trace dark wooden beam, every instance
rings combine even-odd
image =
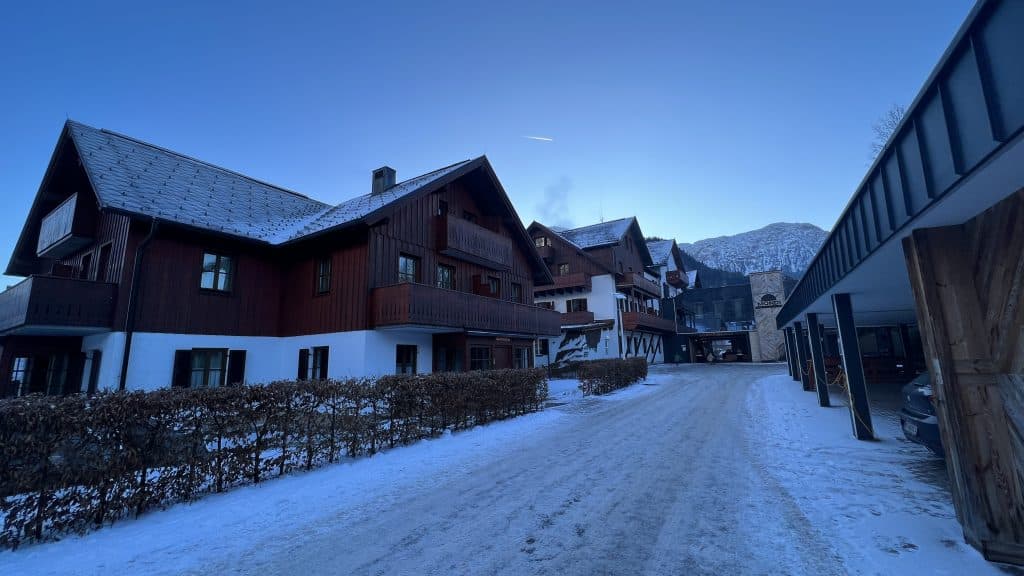
[[[806,317],[808,325],[808,338],[814,370],[814,379],[818,396],[819,404],[822,408],[830,406],[828,387],[828,380],[824,364],[823,343],[823,330],[816,313],[808,313]]]
[[[799,353],[793,328],[787,328],[786,331],[787,343],[790,354],[791,368],[791,376],[794,381],[800,381],[799,357]]]
[[[812,390],[807,364],[809,360],[809,352],[807,342],[802,323],[794,322],[794,334],[795,342],[798,354],[798,366],[799,380],[802,384],[803,390],[808,391]]]
[[[857,333],[853,315],[850,295],[846,293],[837,293],[832,296],[833,306],[838,328],[839,346],[843,364],[854,435],[858,440],[870,440],[875,438],[872,423]]]

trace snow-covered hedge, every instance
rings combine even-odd
[[[604,394],[630,385],[646,378],[648,373],[648,365],[646,359],[634,357],[626,359],[608,359],[578,362],[575,366],[575,370],[580,382],[580,388],[584,395],[591,394]]]
[[[49,539],[66,532],[82,532],[130,515],[277,476],[375,452],[428,437],[538,410],[547,396],[547,383],[543,369],[520,369],[343,380],[288,382],[210,389],[167,389],[158,391],[58,397],[31,396],[0,401],[0,547],[17,547],[21,542]]]

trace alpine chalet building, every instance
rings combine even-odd
[[[368,192],[334,206],[126,136],[67,121],[5,273],[26,278],[0,295],[0,395],[13,396],[36,392],[58,394],[101,389],[150,389],[169,386],[198,387],[277,380],[532,366],[535,338],[560,334],[558,314],[531,304],[535,287],[551,284],[551,277],[485,156],[464,161],[398,183],[392,168],[374,170]]]

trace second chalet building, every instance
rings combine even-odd
[[[27,278],[0,295],[0,395],[40,392],[54,394],[101,389],[149,389],[168,386],[207,386],[286,379],[532,366],[535,338],[560,334],[559,314],[531,304],[535,288],[553,281],[486,158],[464,161],[399,183],[390,167],[374,171],[368,193],[334,206],[126,136],[68,121],[63,130],[5,274]]]
[[[553,284],[536,286],[534,299],[538,304],[560,312],[562,332],[555,338],[543,338],[538,341],[537,363],[561,366],[576,360],[624,357],[645,357],[651,364],[665,361],[665,341],[678,330],[675,310],[662,310],[661,299],[674,297],[686,284],[686,275],[679,250],[674,241],[653,242],[656,261],[634,217],[567,230],[554,229],[535,222],[527,229],[553,277]]]

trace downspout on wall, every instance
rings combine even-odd
[[[131,286],[130,290],[125,322],[125,338],[118,389],[120,391],[125,391],[134,329],[138,295],[140,284],[139,275],[146,249],[151,242],[158,228],[158,221],[155,217],[151,219],[149,232],[136,249],[133,266]]]

